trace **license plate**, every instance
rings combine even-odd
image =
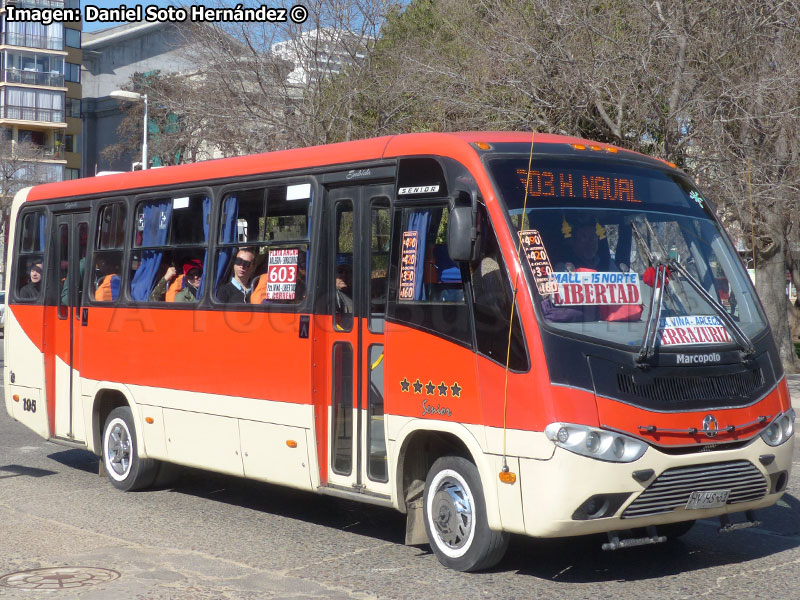
[[[714,508],[721,507],[725,505],[731,490],[712,490],[710,491],[697,491],[691,492],[689,499],[685,507],[686,510],[692,510]]]

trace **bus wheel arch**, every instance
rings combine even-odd
[[[467,445],[455,434],[438,430],[424,429],[418,429],[408,434],[403,440],[398,454],[396,478],[398,505],[402,512],[407,512],[409,503],[421,499],[424,485],[428,472],[437,458],[448,455],[460,456],[474,462],[474,458]]]
[[[407,514],[405,543],[409,545],[420,545],[429,543],[423,512],[423,498],[426,480],[435,462],[441,457],[460,457],[472,464],[479,474],[478,484],[483,488],[481,494],[484,499],[484,509],[488,524],[494,529],[501,529],[499,510],[490,464],[473,433],[462,425],[446,422],[413,421],[408,423],[398,432],[397,439],[399,450],[396,461],[395,494],[398,509]]]
[[[126,406],[131,407],[131,403],[123,392],[117,389],[103,388],[98,391],[94,398],[92,410],[92,440],[94,453],[101,457],[102,453],[102,441],[105,424],[111,412],[118,407]]]

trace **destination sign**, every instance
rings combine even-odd
[[[662,346],[683,345],[714,344],[731,342],[732,340],[728,332],[719,318],[715,316],[686,316],[684,317],[667,317],[660,320],[659,325],[658,338]]]
[[[517,169],[516,172],[529,197],[534,198],[582,198],[605,201],[635,203],[642,203],[638,197],[634,179],[579,171],[557,170],[539,170]]]
[[[629,305],[642,303],[638,273],[599,272],[587,271],[585,272],[556,272],[552,274],[551,279],[557,286],[557,290],[552,302],[557,306],[608,305]]]

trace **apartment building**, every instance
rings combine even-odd
[[[25,185],[45,181],[57,181],[81,177],[81,67],[83,60],[81,45],[82,21],[58,22],[47,25],[36,22],[11,22],[6,19],[6,5],[13,3],[17,8],[79,8],[79,0],[2,0],[0,12],[0,46],[3,74],[0,78],[0,130],[4,150],[0,160],[14,160],[23,163],[10,177]],[[15,192],[12,185],[3,190],[4,194]]]

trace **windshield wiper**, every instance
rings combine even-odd
[[[640,364],[648,361],[655,354],[655,340],[658,329],[663,303],[663,292],[666,284],[668,270],[666,265],[658,259],[653,265],[655,269],[655,280],[653,284],[653,293],[651,296],[645,331],[637,361]]]
[[[688,271],[685,267],[673,259],[669,259],[667,263],[670,269],[679,272],[695,290],[712,308],[726,325],[743,352],[745,360],[755,353],[755,348],[749,338],[739,326],[733,318],[725,309]]]
[[[647,258],[649,263],[655,270],[655,279],[653,283],[653,294],[651,295],[645,331],[637,360],[640,366],[647,362],[655,353],[655,340],[663,304],[663,293],[667,277],[667,269],[661,257],[651,250],[635,223],[630,222],[631,231],[640,250]],[[654,231],[645,217],[645,222],[651,236],[655,237]]]

